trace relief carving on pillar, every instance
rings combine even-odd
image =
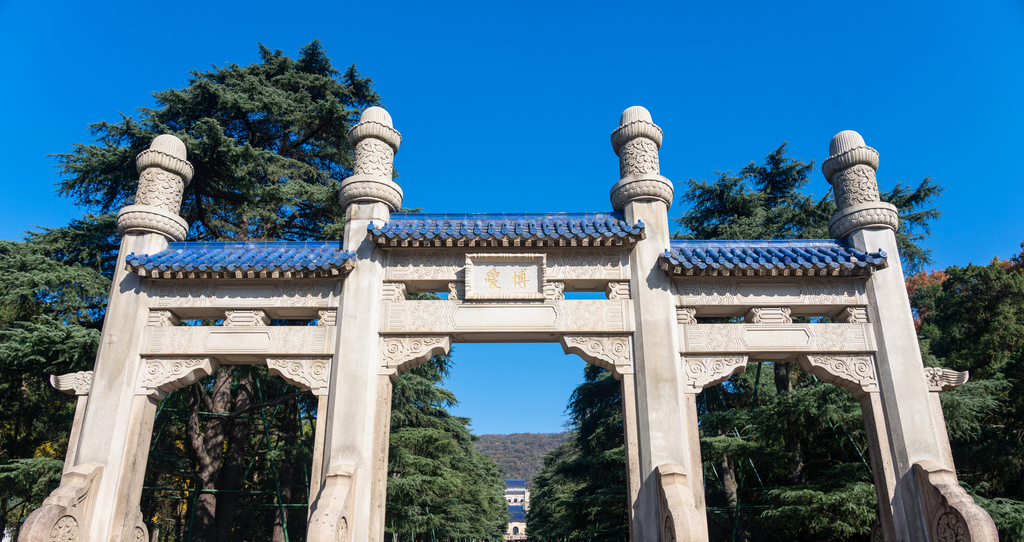
[[[445,336],[388,337],[381,338],[382,366],[382,371],[390,376],[392,380],[397,380],[401,372],[422,364],[426,362],[435,356],[445,354],[450,351],[451,337]]]
[[[625,178],[632,175],[645,174],[660,174],[658,147],[653,140],[643,137],[637,137],[622,145],[619,150],[620,164],[620,178]]]
[[[271,375],[279,376],[288,383],[294,386],[310,390],[315,396],[324,396],[328,394],[331,362],[331,358],[303,357],[294,358],[267,358],[267,366]]]
[[[683,392],[695,394],[708,387],[716,385],[727,380],[732,376],[745,371],[748,358],[746,355],[720,356],[695,356],[687,355],[682,357],[684,380]]]
[[[630,340],[628,336],[603,336],[563,335],[560,339],[563,350],[566,354],[575,354],[579,356],[585,361],[606,369],[613,372],[617,379],[624,374],[631,374],[633,371]]]
[[[342,542],[350,542],[350,531],[348,527],[348,518],[351,514],[352,504],[354,493],[356,467],[349,465],[340,465],[332,468],[325,477],[323,485],[316,499],[310,506],[307,533],[307,540]]]
[[[210,357],[180,358],[165,358],[143,357],[136,395],[148,395],[156,400],[163,400],[168,393],[192,384],[204,377],[211,375],[218,368],[218,363]]]
[[[959,484],[953,472],[932,461],[922,461],[912,465],[917,483],[927,528],[934,536],[933,540],[940,542],[997,542],[999,538],[995,525],[988,513],[974,502],[972,498]]]
[[[688,482],[688,477],[685,471],[681,466],[672,464],[662,464],[655,469],[659,493],[660,517],[665,519],[659,522],[661,529],[661,540],[668,541],[677,541],[704,540],[708,537],[706,532],[700,532],[703,522],[700,517],[701,513],[697,508],[692,489]]]
[[[88,395],[91,389],[93,377],[93,371],[81,371],[74,373],[70,373],[62,375],[50,375],[50,384],[57,390],[70,395]]]
[[[965,371],[961,372],[949,369],[937,367],[925,367],[925,373],[926,379],[929,386],[929,391],[936,392],[949,391],[966,383],[969,379],[969,372]]]
[[[858,164],[836,173],[832,178],[832,184],[838,209],[844,209],[856,204],[881,201],[880,199],[875,170],[870,166]]]
[[[874,359],[873,355],[861,355],[843,356],[810,354],[799,357],[799,362],[803,370],[814,375],[823,381],[834,384],[847,390],[855,397],[860,397],[868,393],[875,393],[879,391]]]
[[[19,542],[67,542],[85,540],[88,535],[95,497],[95,491],[103,472],[102,466],[94,463],[85,463],[66,468],[62,476],[60,486],[47,497],[39,508],[32,512],[23,524],[18,538]]]

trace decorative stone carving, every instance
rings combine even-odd
[[[267,326],[271,323],[271,319],[264,311],[256,309],[257,310],[225,310],[225,319],[223,325],[227,327],[258,327]]]
[[[848,130],[835,135],[830,144],[830,155],[822,165],[822,171],[833,188],[838,210],[829,223],[830,236],[840,239],[859,229],[873,227],[883,227],[895,230],[898,226],[898,214],[895,206],[880,201],[876,177],[879,160],[878,152],[865,144],[864,140],[857,132]]]
[[[921,461],[913,465],[914,476],[917,482],[927,529],[934,534],[933,540],[940,542],[995,542],[999,540],[997,530],[990,516],[974,502],[970,495],[958,484],[955,473],[932,461]]]
[[[544,283],[544,293],[545,299],[552,300],[565,300],[564,292],[565,284],[560,281],[548,281]]]
[[[328,395],[331,362],[330,358],[302,357],[292,358],[267,358],[267,364],[270,374],[279,376],[291,385],[310,390],[315,396],[324,396]]]
[[[150,310],[147,325],[150,326],[160,327],[177,326],[180,322],[180,318],[172,312],[167,310]]]
[[[633,331],[632,310],[632,300],[559,300],[540,303],[456,303],[446,300],[417,300],[401,302],[383,301],[380,333],[385,334],[445,334],[494,332],[505,333],[514,332],[620,333]]]
[[[349,465],[339,465],[331,468],[324,480],[322,487],[310,510],[310,518],[308,523],[307,540],[342,542],[350,542],[351,538],[348,526],[348,519],[351,514],[355,489],[356,467]]]
[[[571,300],[554,305],[556,310],[556,326],[557,330],[574,331],[613,331],[626,330],[625,319],[626,315],[623,304],[612,301],[607,302],[599,300]]]
[[[619,156],[621,180],[611,189],[611,199],[614,210],[620,210],[628,201],[653,199],[663,201],[669,209],[672,205],[674,189],[671,182],[660,174],[658,151],[662,142],[663,132],[653,121],[649,112],[644,107],[634,106],[625,110],[620,118],[620,126],[610,135],[614,152]]]
[[[734,305],[762,306],[779,304],[792,307],[802,305],[841,305],[865,303],[863,281],[855,279],[822,278],[810,278],[803,280],[774,281],[705,277],[674,280],[675,289],[678,294],[678,304],[688,306],[711,306]]]
[[[139,383],[136,395],[149,395],[157,400],[163,400],[168,393],[192,384],[216,371],[218,365],[212,358],[206,357],[184,358],[165,358],[143,357]]]
[[[655,469],[659,493],[659,506],[663,520],[659,520],[659,525],[661,529],[660,540],[667,542],[698,540],[703,540],[707,538],[707,533],[700,532],[703,522],[700,517],[704,512],[697,509],[696,502],[686,471],[681,466],[673,464],[662,464]]]
[[[316,325],[321,327],[334,326],[336,325],[337,315],[337,309],[322,309],[317,312],[318,317]]]
[[[75,542],[87,539],[95,499],[96,490],[103,471],[102,466],[92,463],[85,463],[66,467],[61,479],[61,484],[43,502],[41,506],[32,512],[21,527],[18,540],[25,542]]]
[[[461,300],[465,299],[465,284],[462,282],[452,282],[448,284],[449,293],[447,300],[454,302],[458,302]]]
[[[70,395],[84,396],[89,394],[91,389],[93,376],[93,371],[81,371],[74,373],[70,373],[58,376],[56,375],[50,375],[50,384],[57,390]]]
[[[852,356],[819,355],[814,354],[802,356],[798,359],[803,370],[816,376],[822,381],[834,384],[850,392],[853,396],[858,398],[867,393],[875,393],[879,391],[875,365],[873,356],[868,355]]]
[[[563,350],[567,354],[575,354],[579,356],[585,361],[613,372],[618,380],[624,374],[629,374],[633,372],[631,346],[629,336],[599,336],[563,335],[560,340]]]
[[[185,160],[186,152],[184,143],[174,136],[165,133],[154,139],[149,149],[142,152],[136,158],[136,166],[140,175],[134,205],[126,206],[119,212],[117,224],[119,233],[124,234],[130,232],[150,232],[159,233],[175,241],[182,241],[186,237],[188,226],[178,215],[180,208],[183,191],[192,178],[193,170],[191,164]]]
[[[868,321],[866,307],[844,307],[839,313],[837,318],[840,323],[867,323]]]
[[[605,291],[607,298],[611,300],[624,299],[629,299],[630,297],[629,282],[609,282],[606,287]]]
[[[450,336],[421,336],[417,337],[386,337],[381,339],[382,367],[385,373],[390,375],[392,380],[397,380],[401,372],[424,363],[428,361],[435,356],[445,354],[450,350],[451,340]]]
[[[787,307],[753,307],[744,318],[747,323],[758,324],[792,324],[791,312],[791,308]]]
[[[929,387],[929,391],[936,392],[948,391],[967,383],[969,379],[969,372],[965,371],[961,372],[949,369],[937,367],[927,367],[924,369],[927,382]]]
[[[141,354],[157,357],[190,357],[215,355],[223,362],[260,362],[268,356],[316,356],[333,354],[334,345],[333,338],[337,328],[333,326],[279,326],[253,327],[180,327],[146,327],[143,332]]]
[[[349,142],[355,153],[353,175],[345,179],[341,184],[339,192],[339,199],[343,208],[354,202],[383,202],[393,211],[400,209],[403,196],[401,189],[393,180],[393,158],[401,143],[401,135],[394,129],[390,114],[380,107],[370,107],[363,112],[359,123],[349,131]]]
[[[226,309],[260,309],[272,318],[287,319],[312,319],[319,309],[337,308],[339,304],[341,280],[326,279],[257,280],[243,282],[210,279],[204,280],[182,280],[154,282],[149,304],[151,310],[171,310],[181,318],[210,319],[220,319]]]
[[[385,282],[382,286],[382,299],[393,301],[403,301],[407,299],[407,289],[405,284],[401,282]]]
[[[748,356],[740,355],[721,357],[717,356],[694,356],[686,355],[681,359],[684,366],[685,383],[683,389],[684,393],[698,394],[704,389],[728,380],[731,376],[745,372]]]
[[[719,353],[748,353],[752,354],[764,352],[813,353],[862,353],[876,351],[871,324],[698,324],[680,328],[682,335],[683,352]]]
[[[697,324],[696,315],[696,308],[690,307],[677,307],[676,309],[677,323],[689,325]]]
[[[465,254],[465,300],[539,300],[545,298],[543,286],[545,282],[546,254],[496,253],[492,254]]]

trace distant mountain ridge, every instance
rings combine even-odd
[[[528,486],[532,485],[532,479],[541,467],[544,454],[553,449],[566,440],[570,433],[515,433],[506,435],[496,434],[480,435],[478,440],[474,443],[474,449],[491,457],[499,470],[503,472],[505,478],[525,478]]]

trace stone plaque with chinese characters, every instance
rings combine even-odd
[[[545,298],[543,288],[546,259],[545,254],[467,254],[465,266],[465,299],[470,300],[541,300]]]

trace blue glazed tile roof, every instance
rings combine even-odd
[[[506,488],[520,487],[525,488],[526,484],[525,479],[506,479]]]
[[[508,505],[508,511],[514,514],[515,513],[523,513],[525,512],[524,505]]]
[[[512,513],[509,522],[524,522],[526,521],[525,516],[525,514],[520,512],[521,513]]]
[[[659,266],[668,274],[673,276],[704,275],[838,275],[842,276],[867,274],[887,266],[887,254],[883,251],[864,253],[850,247],[841,241],[831,240],[716,241],[684,241],[674,240],[659,260]]]
[[[621,212],[604,213],[525,213],[441,214],[397,213],[391,215],[390,222],[383,224],[371,223],[368,227],[368,238],[383,246],[422,247],[447,246],[591,246],[630,245],[645,237],[644,226],[639,220],[634,226],[628,223]]]
[[[129,254],[126,258],[127,269],[140,275],[156,278],[294,278],[343,276],[354,266],[355,254],[343,251],[340,241],[283,242],[263,241],[258,242],[194,242],[170,243],[167,249],[155,254]]]

